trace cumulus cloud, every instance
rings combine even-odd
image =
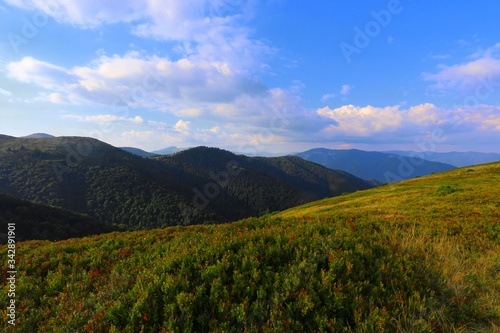
[[[430,102],[402,109],[399,105],[394,106],[380,107],[367,106],[363,107],[348,105],[333,109],[327,107],[316,110],[317,114],[325,118],[333,120],[337,123],[326,126],[317,138],[322,141],[330,139],[342,139],[349,138],[351,141],[364,138],[370,142],[380,141],[390,142],[394,140],[401,142],[408,140],[415,142],[417,138],[426,136],[435,129],[439,129],[451,137],[464,133],[470,136],[471,132],[483,135],[489,134],[493,135],[500,130],[500,107],[487,105],[465,106],[450,109],[438,107]]]
[[[173,126],[173,129],[177,132],[181,133],[181,134],[185,135],[189,134],[189,129],[190,121],[185,121],[181,119]]]
[[[107,55],[102,49],[91,62],[71,67],[61,65],[32,57],[25,57],[7,64],[6,71],[11,78],[40,87],[45,100],[54,103],[67,103],[77,105],[97,104],[123,112],[118,116],[78,116],[80,121],[133,123],[129,115],[131,108],[145,108],[171,114],[183,120],[172,126],[159,121],[153,123],[147,119],[141,126],[150,126],[174,136],[187,131],[201,135],[222,135],[222,131],[209,131],[221,124],[231,127],[236,131],[243,129],[257,131],[260,126],[275,126],[282,119],[277,114],[296,112],[295,119],[304,111],[297,107],[300,101],[297,82],[289,89],[269,89],[257,77],[260,72],[267,69],[264,61],[276,51],[264,42],[253,37],[253,33],[247,23],[252,19],[256,2],[252,0],[188,0],[184,1],[170,0],[161,1],[151,0],[97,1],[69,0],[6,0],[10,4],[24,9],[41,11],[58,22],[82,29],[99,29],[104,25],[120,23],[129,28],[130,33],[143,38],[170,42],[171,50],[169,57],[132,51],[121,54]],[[190,128],[198,117],[210,125],[208,129]]]
[[[395,106],[382,108],[377,108],[372,106],[360,107],[352,105],[347,105],[333,109],[327,107],[316,110],[318,115],[332,119],[338,123],[335,125],[330,125],[327,129],[328,132],[340,133],[343,134],[364,136],[383,131],[391,131],[397,128],[400,124],[402,120],[402,116],[399,111],[399,106]]]
[[[410,123],[418,125],[425,125],[423,126],[432,125],[439,125],[444,123],[443,114],[442,110],[439,110],[434,104],[430,103],[426,103],[415,106],[410,107],[407,112],[407,119]]]
[[[198,102],[230,102],[240,95],[251,95],[264,93],[266,89],[264,85],[254,78],[235,73],[231,69],[228,63],[214,62],[197,62],[184,58],[174,61],[167,58],[155,56],[144,56],[136,52],[130,52],[122,56],[101,56],[86,66],[79,66],[67,69],[26,56],[19,61],[8,63],[7,68],[9,76],[20,81],[34,84],[59,94],[60,98],[70,100],[75,103],[92,102],[115,107],[118,103],[136,106],[143,106],[160,108],[175,102],[182,109],[192,109],[192,107],[181,107],[179,101],[185,102],[186,106]]]

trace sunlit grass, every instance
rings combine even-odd
[[[380,222],[381,233],[388,235],[393,245],[409,253],[423,255],[422,269],[434,269],[444,275],[443,286],[452,292],[455,303],[468,302],[473,295],[475,302],[491,321],[486,320],[469,327],[457,327],[456,331],[490,331],[498,331],[500,312],[500,163],[494,163],[461,169],[411,180],[345,196],[322,200],[314,205],[310,204],[293,208],[276,215],[285,218],[304,216],[328,216],[332,218],[367,214]]]

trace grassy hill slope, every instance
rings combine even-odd
[[[268,332],[381,332],[388,331],[411,332],[498,332],[500,321],[500,162],[456,170],[311,203],[276,214],[223,225],[180,227],[157,230],[116,233],[52,243],[33,241],[17,244],[18,276],[16,290],[17,330],[52,332]],[[6,292],[0,294],[0,306],[5,310],[8,300]],[[5,286],[7,273],[3,270],[2,282]],[[6,313],[2,313],[1,320],[6,327]],[[6,259],[6,248],[1,248],[0,253]]]

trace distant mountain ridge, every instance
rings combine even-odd
[[[167,155],[176,153],[187,149],[185,148],[179,148],[174,146],[170,146],[162,149],[153,151],[152,153],[156,155]]]
[[[365,180],[373,179],[379,182],[386,183],[390,183],[419,176],[430,174],[434,172],[440,172],[450,170],[456,168],[448,164],[424,160],[420,159],[416,160],[395,154],[391,154],[379,152],[371,152],[354,149],[346,150],[334,150],[323,148],[316,148],[295,155],[310,161],[317,163],[332,169],[343,170]]]
[[[36,139],[43,138],[53,138],[55,137],[49,134],[43,133],[35,133],[30,135],[22,137],[23,138],[32,138]]]
[[[128,152],[138,156],[145,157],[152,157],[157,155],[158,154],[151,153],[138,148],[130,147],[118,147],[121,149]]]
[[[445,163],[458,167],[462,167],[493,162],[500,161],[500,154],[496,153],[467,152],[448,152],[444,153],[428,151],[426,152],[402,151],[389,151],[388,153],[396,154],[403,156],[418,156],[430,161]]]
[[[182,224],[219,223],[262,214],[266,211],[277,211],[314,200],[373,187],[368,183],[349,174],[332,170],[296,157],[252,158],[215,148],[197,147],[170,155],[143,158],[92,138],[78,137],[65,137],[32,139],[5,137],[0,139],[0,191],[20,198],[43,203],[88,215],[95,219],[120,226],[127,229],[143,229]]]

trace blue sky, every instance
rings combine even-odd
[[[466,2],[401,0],[377,1],[320,1],[308,2],[273,0],[167,0],[163,1],[143,0],[108,1],[70,0],[6,0],[0,3],[0,133],[18,137],[39,131],[56,135],[91,136],[117,146],[135,146],[149,151],[171,146],[187,147],[200,145],[215,146],[241,152],[294,152],[316,147],[380,150],[398,149],[413,150],[500,152],[500,3],[493,1]]]

